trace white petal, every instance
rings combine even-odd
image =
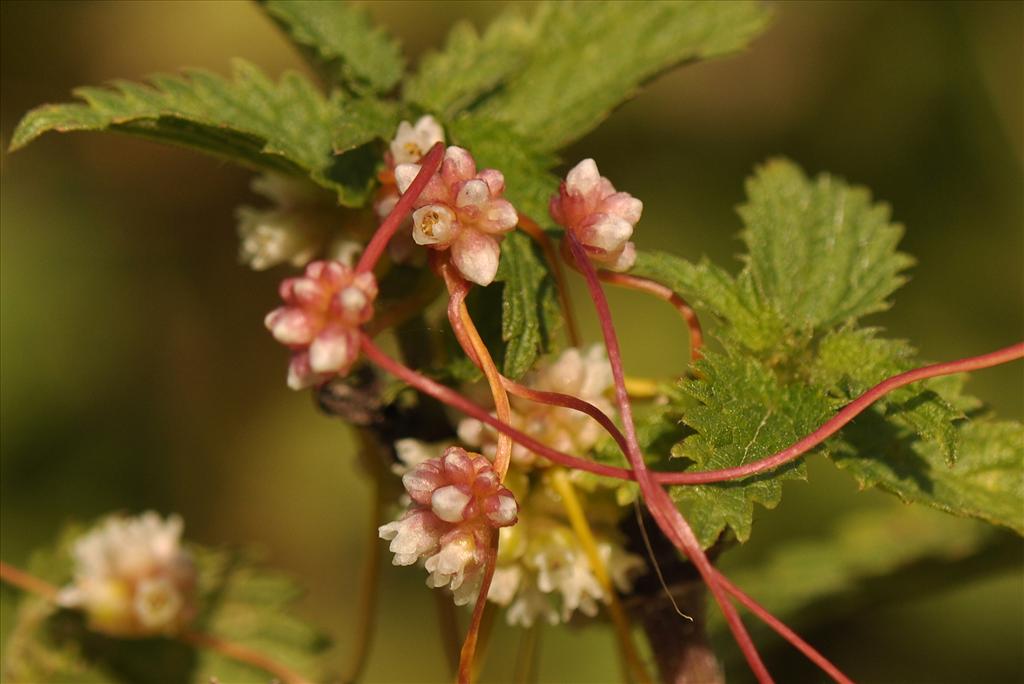
[[[311,370],[316,373],[327,373],[340,371],[351,363],[351,357],[354,351],[346,334],[335,331],[326,331],[315,338],[309,348],[309,361]]]
[[[412,237],[416,243],[422,245],[447,245],[455,238],[459,227],[455,213],[448,206],[435,204],[426,206],[416,210],[413,214],[414,226]]]
[[[597,220],[585,229],[585,244],[610,252],[619,250],[631,236],[633,231],[633,226],[622,218],[607,214],[597,216]]]
[[[444,521],[454,523],[462,521],[465,508],[471,499],[470,495],[454,485],[449,485],[436,489],[431,496],[431,508],[437,517]]]
[[[596,162],[591,158],[580,161],[574,168],[570,170],[566,177],[566,188],[572,193],[586,195],[599,185],[601,178]]]
[[[421,168],[420,164],[405,163],[397,166],[394,173],[397,187],[400,193],[405,193],[418,174]]]
[[[452,245],[452,260],[456,267],[465,278],[479,285],[486,286],[492,282],[497,272],[500,255],[500,248],[497,241],[491,237],[472,230],[465,230]]]
[[[465,182],[457,195],[456,206],[460,207],[473,206],[478,206],[490,199],[490,192],[488,186],[483,180],[474,179]]]
[[[312,340],[315,333],[309,319],[303,310],[290,307],[281,307],[267,314],[264,321],[265,325],[277,341],[287,345],[300,345],[307,344]]]

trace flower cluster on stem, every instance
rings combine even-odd
[[[338,261],[316,261],[307,266],[304,276],[285,279],[278,290],[285,304],[271,312],[265,317],[265,324],[275,338],[293,351],[288,373],[288,386],[297,390],[348,372],[359,355],[359,327],[373,317],[373,304],[378,292],[376,280],[371,272],[356,273],[350,266]]]
[[[501,197],[505,187],[503,173],[493,169],[478,171],[472,155],[461,147],[449,146],[439,169],[413,204],[413,241],[436,250],[450,250],[452,263],[467,280],[485,286],[491,283],[496,275],[500,254],[500,242],[504,235],[515,228],[518,222],[518,215],[511,203]],[[399,164],[394,171],[399,192],[405,193],[420,170],[419,164]]]
[[[572,168],[560,186],[558,194],[552,198],[549,207],[552,218],[572,233],[585,248],[590,259],[603,267],[616,271],[625,271],[632,267],[636,259],[635,245],[630,240],[635,225],[641,217],[643,206],[641,201],[624,192],[618,192],[609,180],[601,175],[594,159],[585,159]]]
[[[447,587],[453,591],[456,605],[470,603],[479,590],[495,530],[516,524],[518,505],[512,492],[502,485],[490,462],[483,456],[450,446],[441,457],[426,460],[405,473],[402,480],[412,503],[400,519],[379,527],[379,537],[390,541],[395,565],[411,565],[422,559],[429,575],[427,583],[433,587]]]

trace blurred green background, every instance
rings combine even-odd
[[[285,355],[263,330],[262,315],[275,305],[280,271],[257,274],[237,267],[233,207],[249,200],[248,172],[180,150],[113,135],[47,136],[22,153],[2,156],[0,375],[2,558],[21,564],[33,546],[49,543],[63,523],[117,509],[179,511],[197,542],[261,545],[272,563],[302,579],[310,591],[301,610],[339,641],[335,656],[340,670],[346,652],[360,563],[367,551],[369,495],[344,426],[316,413],[308,396],[284,388]],[[938,361],[989,351],[1022,338],[1024,91],[1024,3],[811,3],[777,4],[774,26],[743,55],[685,68],[662,77],[564,155],[568,161],[592,155],[616,184],[646,202],[638,243],[733,265],[743,178],[772,154],[790,156],[810,172],[829,171],[870,187],[908,229],[902,247],[920,260],[892,311],[873,319]],[[2,11],[0,130],[5,146],[21,113],[42,102],[66,100],[72,87],[194,65],[226,72],[230,57],[242,56],[272,72],[303,67],[298,55],[254,5],[242,2],[5,2]],[[887,604],[806,635],[858,680],[881,682],[1012,682],[1024,678],[1024,578],[1008,572],[931,597]],[[386,568],[378,636],[367,679],[382,682],[444,681],[446,672],[421,571]],[[790,484],[780,509],[760,512],[754,539],[735,556],[753,562],[783,538],[820,536],[849,507],[892,505],[882,494],[857,495],[846,477],[821,464],[812,467],[810,484]],[[615,295],[629,370],[639,375],[684,369],[684,330],[657,302]],[[544,682],[615,681],[610,634],[601,628],[546,630],[540,668]],[[499,3],[368,3],[371,13],[401,38],[411,59],[438,43],[454,19],[467,16],[481,26]],[[979,373],[968,386],[1006,417],[1024,413],[1020,364]],[[504,680],[517,635],[502,627],[493,641],[487,679]],[[776,648],[768,662],[784,682],[810,676],[795,654]]]

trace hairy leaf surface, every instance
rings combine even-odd
[[[248,166],[306,175],[323,187],[336,191],[341,204],[358,207],[365,201],[372,186],[377,153],[367,154],[366,144],[391,135],[397,120],[395,108],[346,97],[337,92],[328,100],[308,80],[296,73],[287,73],[275,84],[253,65],[237,59],[232,80],[201,70],[188,70],[183,76],[157,75],[146,85],[117,80],[108,88],[82,87],[74,91],[85,103],[45,105],[26,114],[13,134],[11,149],[19,149],[47,131],[113,130],[198,149]],[[349,152],[335,157],[334,150]]]
[[[263,4],[268,13],[279,22],[292,40],[313,53],[317,61],[335,82],[346,84],[358,91],[368,89],[379,92],[388,91],[398,83],[404,71],[404,63],[398,43],[380,27],[373,24],[364,9],[340,0],[265,0]]]
[[[682,389],[695,403],[685,406],[684,423],[697,432],[679,443],[672,451],[673,456],[689,458],[701,471],[738,466],[772,454],[814,430],[829,415],[830,401],[816,388],[800,384],[785,384],[759,360],[733,352],[708,354],[696,367],[701,379],[684,382]],[[670,492],[705,547],[710,546],[728,526],[742,542],[750,536],[755,502],[770,508],[780,503],[784,479],[805,479],[805,469],[800,459],[773,471],[736,481],[704,485],[671,487]]]

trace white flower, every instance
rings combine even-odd
[[[414,126],[405,120],[400,123],[395,136],[389,147],[394,165],[419,162],[435,143],[445,141],[444,130],[434,117],[426,115],[419,118]]]
[[[265,270],[282,263],[289,263],[300,268],[311,261],[322,248],[328,229],[317,213],[291,209],[286,210],[276,209],[262,210],[247,206],[236,208],[237,228],[240,240],[239,261],[258,271]]]
[[[574,234],[583,246],[587,247],[590,259],[611,270],[624,271],[632,267],[636,258],[635,244],[629,241],[635,225],[641,217],[643,206],[641,201],[624,192],[617,192],[609,180],[601,175],[593,159],[585,159],[569,171],[557,194],[551,200],[549,208],[552,218]]]
[[[609,416],[614,416],[614,409],[604,394],[612,385],[611,371],[603,346],[594,345],[583,351],[576,348],[568,348],[556,359],[540,365],[525,378],[524,384],[534,389],[571,395],[593,404]],[[603,428],[588,416],[572,409],[512,398],[512,424],[543,443],[564,452],[583,454],[594,447],[603,434]],[[460,439],[470,446],[481,448],[485,454],[493,455],[496,442],[496,432],[476,419],[467,419],[459,422],[458,431]],[[515,444],[512,451],[513,460],[524,467],[535,462],[537,456],[521,445]]]
[[[152,511],[133,518],[112,516],[75,543],[72,551],[74,562],[74,582],[59,592],[57,600],[60,606],[85,610],[91,629],[117,636],[143,636],[176,633],[195,615],[196,572],[189,554],[179,546],[183,523],[179,516],[171,516],[165,521]]]

